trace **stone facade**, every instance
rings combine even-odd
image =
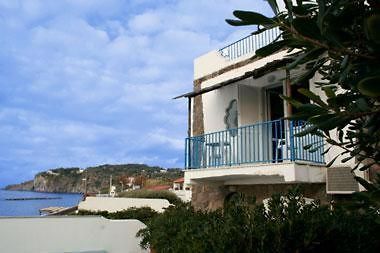
[[[192,196],[191,203],[195,209],[212,210],[218,209],[223,207],[225,197],[226,197],[229,192],[228,188],[224,185],[210,184],[196,184],[192,185]]]
[[[243,193],[248,196],[254,197],[256,198],[256,202],[261,203],[264,199],[269,198],[275,193],[279,193],[285,195],[288,191],[296,186],[299,186],[305,198],[311,198],[317,200],[317,199],[326,204],[329,203],[329,199],[326,193],[326,187],[325,183],[309,183],[307,184],[276,184],[254,185],[244,185],[236,186],[236,191]]]
[[[289,190],[298,184],[276,184],[254,185],[245,185],[227,186],[208,183],[207,184],[199,183],[192,186],[192,204],[196,209],[213,210],[223,207],[224,201],[227,195],[232,192],[237,192],[242,193],[249,197],[255,197],[257,203],[261,203],[265,199],[271,197],[275,193],[286,194]],[[326,185],[323,183],[310,183],[308,184],[299,184],[305,197],[320,200],[322,204],[327,204],[330,202],[330,198],[326,193]]]
[[[193,117],[192,122],[193,120],[192,129],[192,136],[195,136],[204,134],[204,126],[203,107],[202,96],[200,95],[193,98]],[[201,81],[194,81],[194,91],[199,91],[201,88]]]

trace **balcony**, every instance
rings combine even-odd
[[[301,162],[311,164],[324,164],[323,147],[324,141],[322,137],[309,134],[298,138],[297,134],[309,126],[305,122],[284,120],[283,119],[258,123],[233,129],[210,133],[198,136],[191,137],[186,139],[185,156],[185,169],[200,169],[222,167],[236,167],[249,164],[280,164],[286,162]],[[313,150],[305,150],[304,147],[313,143]]]
[[[255,53],[255,51],[265,46],[266,46],[274,41],[279,37],[281,33],[279,28],[274,28],[265,31],[259,34],[251,35],[245,37],[227,46],[226,46],[219,50],[220,54],[224,57],[229,60],[233,60],[250,53]]]

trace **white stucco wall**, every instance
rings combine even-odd
[[[324,91],[320,88],[315,85],[312,85],[313,83],[322,81],[321,76],[319,73],[315,73],[317,74],[310,80],[310,90],[321,97],[322,100],[325,101],[327,100],[327,97]],[[344,163],[340,162],[350,154],[345,154],[347,155],[340,156],[334,163],[331,167],[347,167],[354,168],[355,166],[355,159],[352,159]],[[325,155],[325,159],[326,163],[328,163],[338,155],[344,151],[342,148],[335,146],[331,146],[330,150]],[[365,172],[357,170],[354,172],[357,176],[365,178]],[[336,140],[338,140],[338,136],[337,131],[334,130],[329,132],[331,137],[336,137]],[[360,184],[359,187],[360,191],[363,191],[364,189]],[[330,145],[326,145],[325,149],[326,148],[330,147]],[[338,92],[339,94],[339,89]]]
[[[204,94],[202,95],[204,122],[204,129],[205,133],[220,131],[225,129],[224,118],[226,109],[231,100],[238,99],[239,126],[265,120],[265,92],[259,87],[263,87],[277,83],[281,83],[285,75],[284,69],[273,73],[276,78],[272,83],[268,81],[268,75],[258,79],[250,78]],[[213,51],[194,60],[194,71],[195,79],[202,77],[205,75],[210,74],[227,66],[243,60],[254,55],[249,54],[232,61],[227,60],[216,51]],[[286,55],[286,51],[282,51],[272,55],[255,61],[239,68],[227,72],[215,77],[202,82],[201,87],[202,89],[224,81],[244,75],[247,72],[262,67],[272,61],[281,59]],[[251,106],[257,109],[252,114],[247,114]],[[247,85],[245,88],[242,84]]]
[[[204,124],[204,129],[205,133],[215,132],[218,131],[225,130],[226,128],[224,121],[225,113],[226,115],[226,110],[232,100],[234,99],[238,100],[238,88],[237,84],[232,84],[234,85],[227,86],[217,90],[207,93],[203,95],[203,102]]]
[[[321,97],[322,100],[325,101],[327,100],[327,96],[326,96],[324,91],[320,88],[315,85],[312,84],[316,82],[321,82],[321,75],[317,73],[310,81],[310,90]],[[326,163],[328,163],[337,155],[343,152],[343,151],[340,147],[333,146],[327,154],[325,155]],[[348,156],[344,156],[340,158],[335,161],[334,166],[338,166],[353,167],[355,166],[355,159],[353,159],[345,163],[342,163],[341,160]],[[332,137],[336,137],[336,140],[338,140],[338,136],[336,131],[334,130],[335,131],[330,131],[331,138]]]
[[[265,120],[264,97],[264,93],[262,88],[244,85],[238,87],[239,94],[239,98],[238,102],[239,106],[239,126],[253,124]]]
[[[146,225],[137,220],[110,220],[100,217],[61,217],[7,218],[0,218],[0,252],[5,253],[67,253],[74,252],[78,253],[82,252],[123,253],[149,252],[139,247],[140,238],[136,238],[136,233]]]
[[[220,54],[217,50],[213,50],[199,57],[194,60],[194,79],[197,79],[202,77],[208,74],[210,74],[229,65],[233,64],[233,62],[228,60]]]
[[[149,207],[158,212],[163,212],[165,208],[167,208],[170,204],[168,200],[164,199],[155,199],[133,198],[121,198],[99,197],[87,197],[86,200],[79,203],[78,208],[79,210],[96,211],[102,211],[115,212],[125,210],[132,207]]]
[[[224,73],[206,81],[202,82],[202,88],[208,87],[221,82],[244,75],[247,72],[264,66],[268,63],[272,61],[282,59],[287,53],[286,51],[282,51],[269,56],[259,59],[241,67]],[[215,63],[215,57],[212,56],[212,54],[220,54],[213,51],[208,54],[202,56],[194,60],[194,73],[195,79],[205,76],[206,74],[210,74],[214,72],[230,65],[234,63],[239,62],[247,58],[245,56],[232,61],[225,60],[225,58],[221,56],[221,61],[219,64]]]
[[[236,99],[238,103],[238,125],[241,126],[248,125],[269,120],[267,113],[268,109],[265,89],[267,86],[280,85],[283,84],[279,81],[282,77],[282,71],[277,71],[275,75],[276,77],[275,81],[270,84],[267,80],[268,75],[258,79],[247,79],[221,88],[204,94],[202,95],[204,122],[204,127],[205,133],[220,131],[226,129],[224,118],[226,114],[226,110],[232,100]]]

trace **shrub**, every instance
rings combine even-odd
[[[143,198],[162,199],[167,199],[171,204],[176,205],[181,204],[182,202],[183,201],[172,192],[163,190],[162,191],[158,191],[146,190],[142,189],[140,190],[136,190],[124,192],[118,194],[118,197],[135,198]]]
[[[199,211],[195,211],[188,203],[174,207],[172,206],[165,210],[163,214],[158,215],[147,224],[147,228],[141,230],[137,235],[142,237],[142,241],[141,244],[143,248],[147,248],[151,245],[158,252],[223,252],[222,238],[216,239],[217,236],[222,235],[223,228],[221,225],[221,221],[222,215],[220,211],[206,213]]]
[[[157,212],[149,207],[145,207],[137,208],[133,207],[122,211],[114,212],[100,211],[96,212],[80,210],[77,215],[81,215],[85,216],[90,215],[94,215],[101,216],[108,219],[135,219],[139,220],[144,223],[148,223],[151,219],[157,215]]]
[[[297,192],[292,191],[284,197],[273,195],[267,209],[262,205],[253,205],[241,195],[225,205],[224,210],[208,211],[196,211],[189,205],[180,205],[168,208],[165,212],[154,217],[138,234],[142,239],[141,246],[146,248],[150,245],[158,252],[258,252],[262,253],[287,252],[377,252],[380,247],[380,239],[378,235],[380,225],[374,221],[379,217],[378,213],[350,210],[343,206],[336,207],[332,210],[326,206],[322,206],[317,202],[306,204],[304,198]]]

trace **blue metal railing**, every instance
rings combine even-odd
[[[250,35],[243,38],[219,50],[221,55],[230,60],[236,59],[242,56],[255,51],[269,44],[275,40],[280,34],[280,30],[276,27],[265,31],[259,34],[255,35]]]
[[[323,147],[324,141],[322,137],[310,134],[300,137],[295,135],[307,127],[306,123],[299,121],[282,120],[269,121],[227,130],[186,138],[185,157],[185,168],[190,169],[216,167],[241,165],[242,164],[259,163],[280,163],[284,161],[303,161],[320,164],[324,164]],[[303,148],[311,143],[317,149],[312,152]]]

